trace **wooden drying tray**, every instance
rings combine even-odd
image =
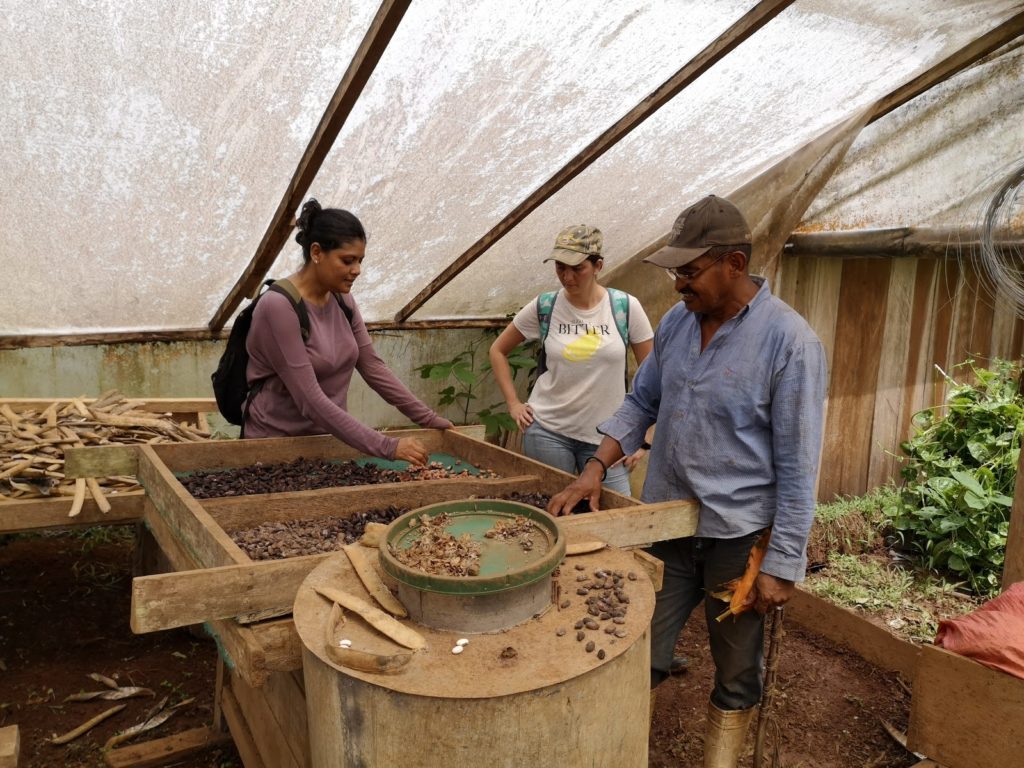
[[[142,518],[143,491],[136,490],[105,495],[111,507],[111,511],[103,514],[91,496],[87,495],[80,514],[72,519],[67,516],[72,500],[67,496],[7,501],[0,503],[0,533],[17,533],[44,530],[85,527],[101,524],[123,524]],[[139,410],[160,414],[169,413],[174,420],[194,422],[201,430],[208,431],[206,413],[218,411],[214,398],[154,398],[143,400],[127,398]],[[0,398],[0,406],[6,405],[17,413],[29,410],[43,410],[55,402],[62,408],[73,402],[73,398]],[[99,477],[122,474],[118,471],[80,476]],[[76,398],[87,404],[94,402],[95,398]]]
[[[141,632],[205,622],[218,641],[229,665],[251,686],[260,687],[271,673],[301,669],[301,644],[290,617],[242,624],[263,615],[289,611],[299,585],[310,571],[328,555],[315,555],[254,563],[232,541],[228,531],[263,522],[359,511],[391,504],[414,507],[437,501],[498,495],[510,492],[555,493],[573,479],[570,475],[455,431],[415,430],[398,433],[423,439],[431,453],[445,452],[477,466],[490,468],[501,475],[499,479],[457,478],[215,499],[195,500],[176,479],[175,472],[287,461],[301,456],[307,458],[351,459],[361,455],[329,436],[77,449],[69,457],[70,472],[134,472],[145,488],[142,519],[175,573],[141,577],[133,583],[132,627]],[[686,501],[644,506],[629,497],[604,490],[601,503],[607,511],[565,520],[568,538],[598,538],[617,546],[632,547],[695,533],[698,505]]]

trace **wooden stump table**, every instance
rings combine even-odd
[[[327,627],[331,606],[313,587],[331,585],[370,600],[344,554],[332,556],[314,568],[298,590],[292,616],[302,643],[310,751],[314,768],[346,768],[369,765],[396,768],[424,768],[442,765],[599,767],[640,768],[647,765],[650,645],[648,629],[654,606],[654,587],[632,553],[609,548],[590,554],[566,558],[554,575],[553,602],[544,612],[525,622],[499,632],[463,635],[470,641],[461,654],[451,653],[459,634],[403,621],[421,633],[429,643],[400,672],[386,676],[337,666],[326,653]],[[630,601],[623,624],[601,621],[597,630],[574,628],[587,614],[586,596],[577,594],[580,577],[600,570],[623,573],[623,589]],[[344,631],[353,648],[391,655],[403,650],[349,612]],[[610,626],[625,632],[621,639],[603,630]]]

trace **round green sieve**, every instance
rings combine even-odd
[[[565,541],[554,518],[532,506],[512,501],[484,499],[437,503],[412,510],[397,518],[389,525],[379,557],[382,570],[400,582],[416,589],[444,594],[468,596],[490,594],[525,586],[549,575],[565,555]],[[419,537],[419,526],[411,524],[425,514],[432,517],[447,513],[452,519],[445,529],[456,537],[466,534],[481,545],[480,574],[475,576],[455,576],[430,574],[403,564],[391,552],[391,548],[402,549],[410,547]],[[486,538],[484,534],[500,520],[511,520],[518,516],[531,520],[536,530],[534,549],[526,552],[514,542]]]

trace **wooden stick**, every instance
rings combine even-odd
[[[103,514],[111,512],[111,506],[102,491],[96,479],[92,478],[85,478],[85,483],[97,506]]]
[[[33,460],[28,460],[26,461],[21,461],[10,468],[0,473],[0,479],[3,479],[14,476],[31,467]]]
[[[103,712],[63,735],[55,738],[50,741],[51,744],[59,745],[67,743],[82,735],[103,721],[126,708],[127,704],[119,704]]]
[[[85,500],[86,487],[86,482],[84,478],[76,478],[75,483],[74,495],[71,508],[68,517],[75,517],[80,513]]]

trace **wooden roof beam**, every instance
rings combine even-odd
[[[762,0],[628,113],[600,135],[514,209],[446,268],[396,314],[396,322],[404,321],[537,208],[711,67],[790,5],[793,0]]]
[[[159,342],[170,343],[201,341],[214,341],[227,338],[228,332],[224,330],[214,332],[207,328],[86,333],[74,334],[16,335],[0,335],[0,351],[5,350],[67,346],[93,346],[107,344],[149,343]],[[474,329],[502,329],[509,323],[509,317],[499,316],[438,319],[400,322],[392,321],[373,321],[365,323],[369,332]]]
[[[252,259],[215,313],[208,326],[214,333],[221,330],[245,297],[254,295],[294,228],[293,216],[309,189],[339,133],[390,41],[412,0],[383,0],[380,7],[331,100],[301,159],[269,226]]]
[[[968,68],[1024,33],[1024,11],[1016,14],[987,33],[981,36],[878,101],[868,124],[872,123],[928,90]]]
[[[875,108],[866,124],[874,122],[902,105],[974,64],[1024,33],[1024,11],[1015,15],[877,101]],[[669,240],[669,234],[664,234],[641,249],[602,277],[602,282],[606,283],[614,278],[615,274],[651,255],[667,245]],[[804,145],[790,154],[795,155],[804,150]],[[796,254],[787,245],[787,254]],[[807,238],[806,234],[793,236]]]

